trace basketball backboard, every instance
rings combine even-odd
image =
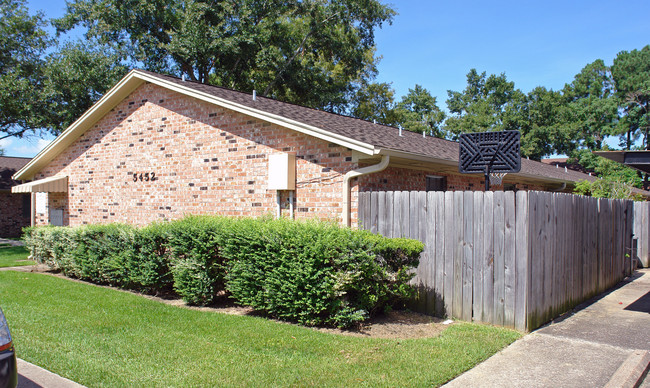
[[[490,132],[468,133],[460,135],[459,158],[459,172],[464,173],[515,173],[519,172],[521,168],[520,145],[520,135],[519,131],[501,131],[499,132]]]

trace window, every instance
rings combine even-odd
[[[446,191],[447,189],[447,178],[443,176],[426,176],[426,190],[427,192],[432,191]]]
[[[22,194],[22,214],[23,218],[30,218],[31,216],[31,194]]]

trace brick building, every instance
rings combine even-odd
[[[365,121],[281,102],[270,99],[134,69],[89,110],[15,175],[14,179],[35,180],[14,188],[14,192],[33,193],[36,224],[76,225],[90,223],[124,222],[136,224],[179,218],[187,214],[219,214],[233,216],[256,216],[278,214],[302,218],[313,217],[355,224],[358,192],[373,190],[483,190],[483,176],[458,174],[458,146],[455,142],[429,137]],[[504,185],[512,189],[568,190],[576,181],[593,178],[579,172],[562,170],[533,161],[522,160],[522,172],[505,176]]]
[[[22,194],[12,194],[11,188],[18,185],[20,182],[13,180],[12,176],[29,162],[30,158],[0,156],[0,237],[17,237],[21,235],[23,227],[30,225],[30,196]]]

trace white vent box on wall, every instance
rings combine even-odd
[[[268,161],[268,190],[295,190],[296,177],[295,160],[295,154],[281,153],[276,154],[270,154]]]

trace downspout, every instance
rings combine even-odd
[[[390,160],[390,155],[383,155],[380,163],[350,171],[345,174],[343,182],[343,209],[342,216],[346,226],[350,227],[351,223],[350,214],[351,216],[350,205],[350,182],[352,178],[373,173],[379,172],[387,168]]]

